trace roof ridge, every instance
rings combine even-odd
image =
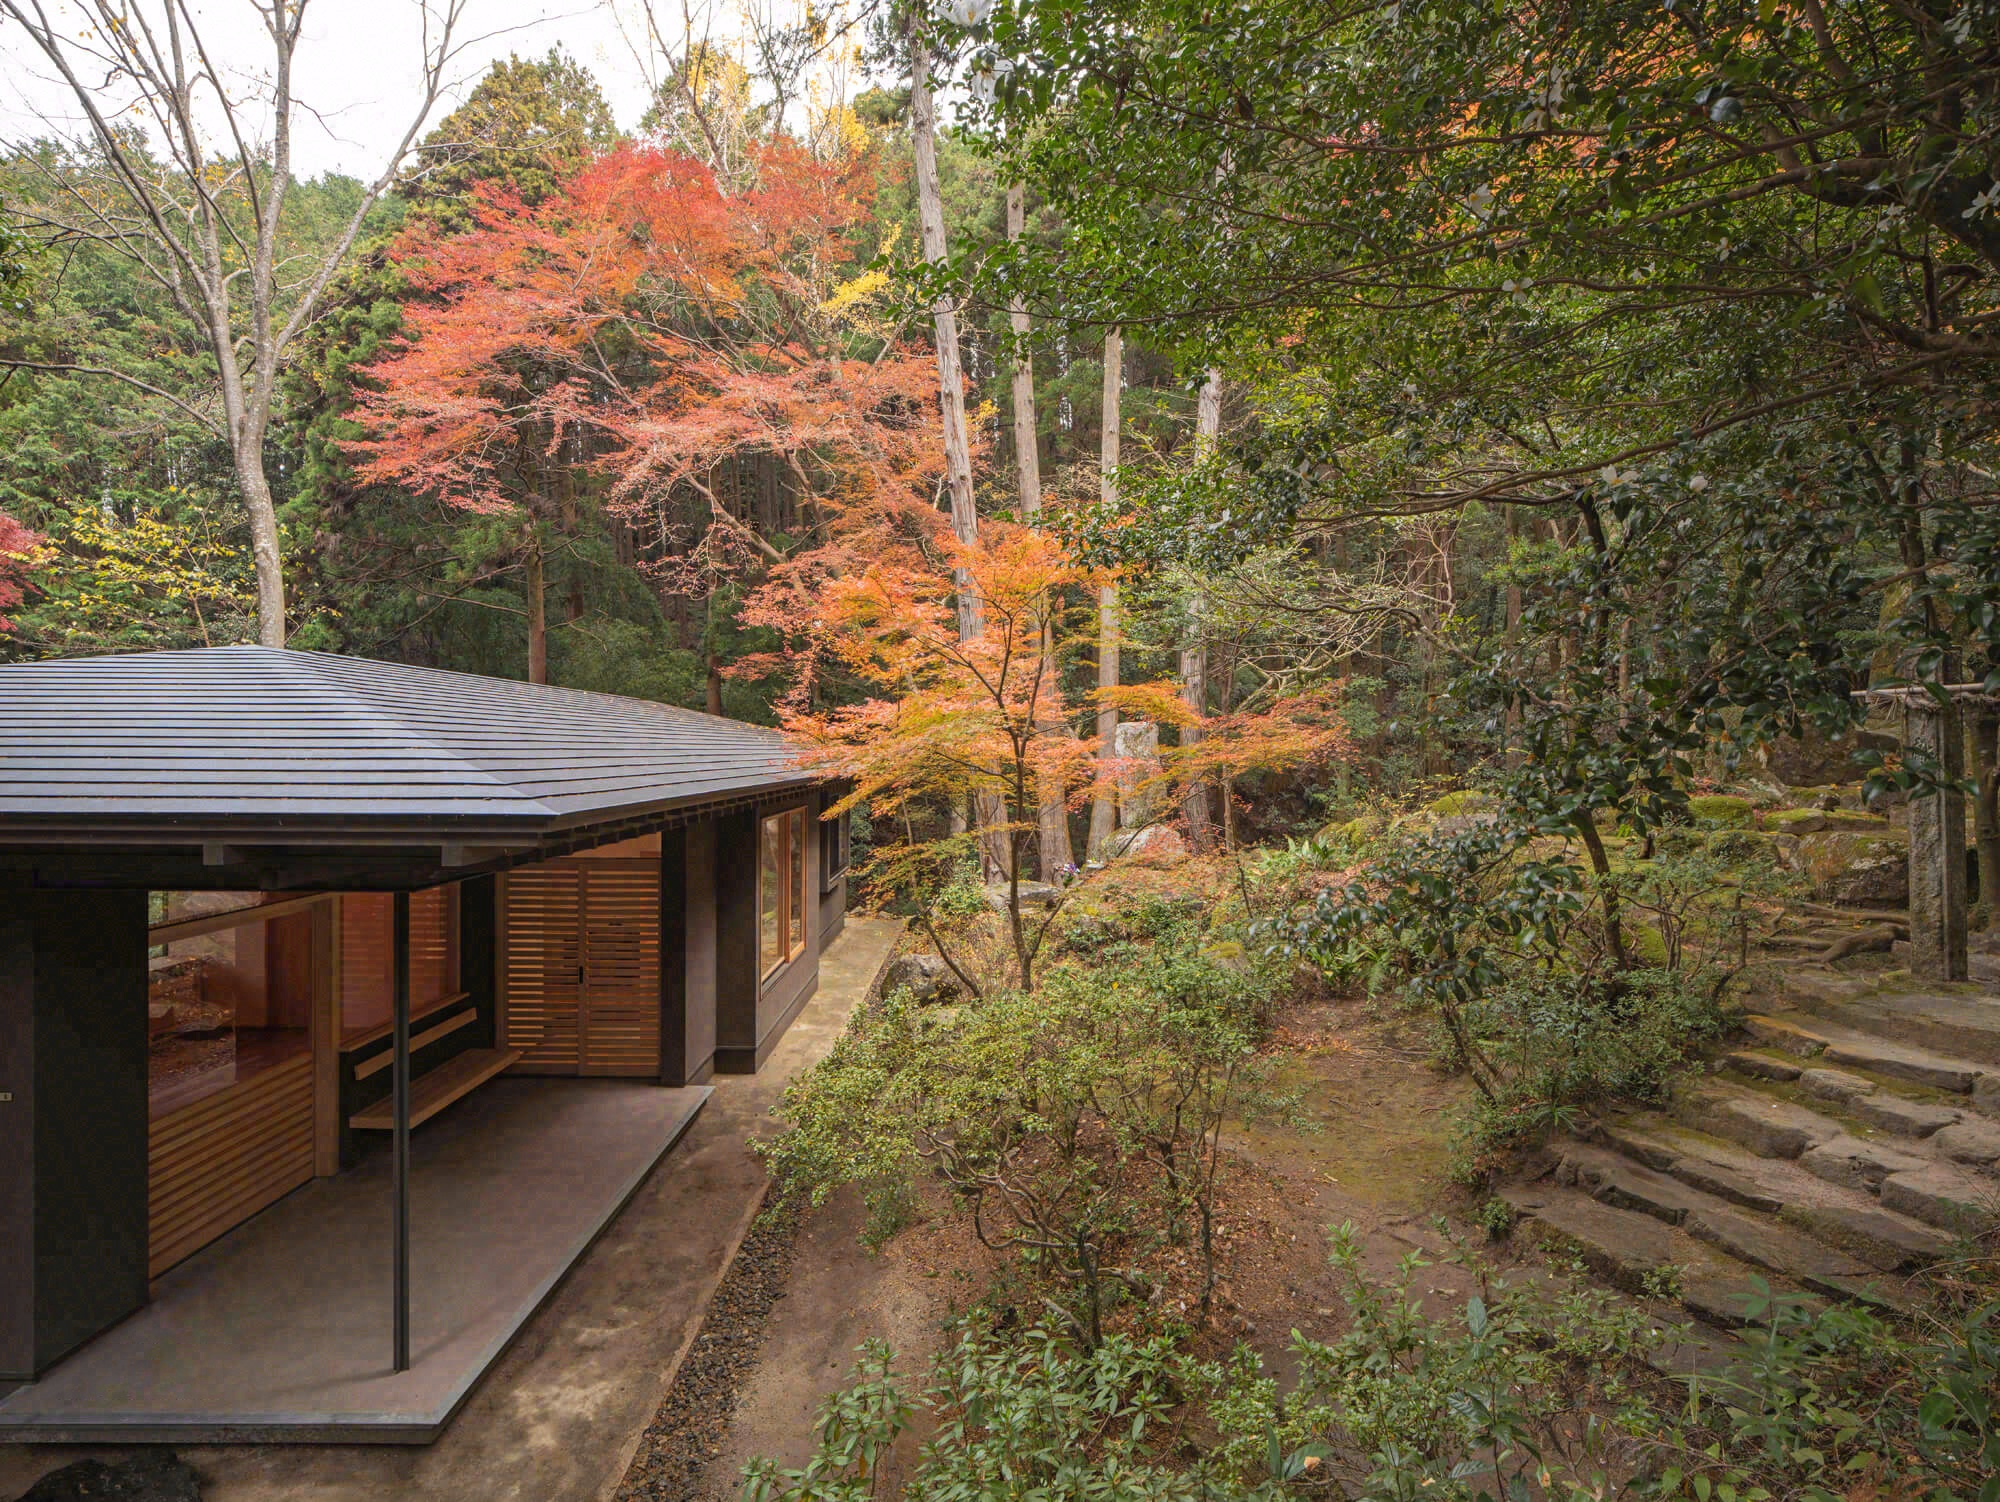
[[[377,703],[335,673],[322,670],[318,664],[370,659],[348,659],[332,654],[285,648],[268,648],[258,644],[245,644],[274,659],[279,670],[294,681],[306,681],[335,695],[345,709],[373,725],[390,728],[445,759],[468,775],[494,787],[514,790],[513,785],[430,734]],[[520,801],[551,813],[555,812],[540,800],[524,797]]]
[[[480,685],[485,692],[497,688],[555,694],[602,702],[609,706],[641,709],[670,717],[703,722],[736,731],[751,731],[783,742],[788,740],[780,727],[764,725],[632,695],[553,684],[535,684],[523,679],[506,678],[447,668],[288,647],[262,650],[280,652],[293,659],[311,659],[323,663],[385,668],[393,671],[463,680]]]

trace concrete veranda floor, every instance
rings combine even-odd
[[[353,1170],[303,1186],[156,1281],[151,1302],[0,1403],[0,1440],[130,1442],[272,1441],[429,1443],[540,1303],[690,1125],[711,1092],[613,1080],[515,1078],[493,1081],[412,1136],[411,1160],[411,1366],[392,1373],[390,1155],[382,1144]]]
[[[448,1502],[545,1502],[605,1498],[615,1490],[697,1328],[706,1304],[755,1212],[766,1177],[749,1145],[789,1080],[824,1054],[885,959],[898,927],[892,922],[850,917],[846,930],[822,958],[819,989],[758,1076],[720,1079],[708,1104],[659,1171],[651,1175],[492,1368],[439,1439],[428,1447],[263,1444],[182,1448],[181,1453],[204,1475],[208,1502],[340,1502],[420,1496]],[[12,1498],[43,1474],[84,1455],[115,1456],[114,1447],[0,1445],[0,1498]],[[764,1359],[783,1360],[781,1337],[775,1334]]]

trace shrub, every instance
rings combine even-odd
[[[1467,1007],[1467,1025],[1482,1041],[1483,1059],[1499,1087],[1473,1103],[1459,1141],[1457,1177],[1476,1183],[1492,1165],[1491,1154],[1574,1126],[1580,1108],[1607,1098],[1657,1101],[1702,1047],[1720,1036],[1729,1027],[1711,973],[1651,969],[1626,973],[1614,990],[1604,975],[1544,971],[1512,976]]]
[[[919,1420],[930,1435],[900,1493],[905,1500],[1087,1498],[1111,1502],[1269,1502],[1298,1493],[1392,1502],[1629,1497],[1719,1502],[2000,1498],[2000,1303],[1934,1314],[1929,1333],[1917,1338],[1852,1305],[1820,1309],[1766,1292],[1726,1370],[1676,1383],[1660,1375],[1689,1335],[1615,1295],[1559,1278],[1508,1281],[1456,1245],[1444,1257],[1472,1273],[1476,1293],[1450,1308],[1416,1285],[1428,1262],[1413,1253],[1381,1284],[1366,1277],[1351,1227],[1340,1227],[1331,1246],[1349,1321],[1336,1340],[1292,1339],[1298,1382],[1286,1394],[1245,1347],[1218,1361],[1196,1360],[1167,1337],[1110,1336],[1089,1350],[1047,1326],[1004,1332],[989,1320],[962,1325],[916,1396],[908,1393],[879,1342],[865,1347],[853,1385],[822,1405],[816,1454],[795,1471],[761,1460],[746,1468],[746,1502],[855,1502],[874,1496],[885,1456]]]
[[[1217,1372],[1177,1351],[1171,1339],[1113,1336],[1091,1350],[1080,1350],[1057,1333],[1038,1326],[1012,1338],[969,1324],[935,1361],[923,1391],[913,1399],[893,1373],[891,1352],[878,1341],[864,1347],[851,1387],[830,1397],[820,1410],[818,1449],[803,1467],[788,1470],[762,1459],[745,1467],[745,1502],[854,1502],[873,1497],[880,1464],[920,1410],[931,1433],[902,1492],[907,1498],[1085,1499],[1095,1502],[1277,1502],[1282,1481],[1306,1473],[1319,1461],[1316,1453],[1279,1453],[1255,1480],[1226,1475],[1227,1458],[1175,1442],[1200,1416],[1200,1394],[1215,1385]]]
[[[1269,992],[1256,978],[1179,947],[1134,951],[1115,967],[1057,967],[1033,995],[1007,994],[959,1007],[921,1007],[895,996],[856,1018],[826,1059],[788,1089],[781,1112],[794,1129],[763,1148],[784,1191],[819,1200],[840,1184],[857,1184],[884,1213],[920,1174],[936,1178],[968,1212],[982,1244],[1008,1254],[1038,1291],[1053,1290],[1088,1344],[1101,1340],[1107,1313],[1128,1298],[1146,1299],[1161,1285],[1150,1261],[1167,1247],[1192,1246],[1202,1275],[1194,1296],[1205,1317],[1217,1274],[1214,1235],[1221,1132],[1225,1119],[1258,1091],[1253,1055]]]

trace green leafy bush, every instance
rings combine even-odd
[[[958,1007],[919,1006],[897,996],[856,1017],[826,1059],[788,1089],[781,1112],[793,1129],[764,1147],[783,1190],[819,1200],[841,1184],[855,1184],[869,1197],[872,1221],[888,1226],[921,1178],[938,1181],[968,1210],[981,1242],[1012,1257],[1037,1299],[1053,1293],[1086,1342],[1099,1341],[1112,1308],[1162,1291],[1155,1255],[1171,1247],[1192,1247],[1202,1280],[1189,1294],[1204,1317],[1217,1275],[1214,1238],[1222,1123],[1261,1090],[1253,1051],[1270,995],[1258,978],[1180,946],[1161,945],[1097,968],[1057,967],[1034,994],[1008,993]]]
[[[1475,1293],[1449,1308],[1416,1287],[1428,1262],[1414,1253],[1382,1284],[1366,1277],[1350,1226],[1337,1229],[1331,1247],[1349,1317],[1343,1334],[1327,1342],[1293,1336],[1297,1384],[1288,1392],[1241,1346],[1223,1360],[1198,1360],[1166,1336],[1111,1335],[1091,1349],[1048,1327],[1003,1331],[989,1319],[963,1325],[913,1395],[879,1342],[865,1347],[852,1385],[822,1405],[816,1453],[797,1470],[758,1461],[746,1468],[746,1502],[854,1502],[879,1495],[885,1459],[913,1427],[929,1434],[899,1490],[907,1501],[1089,1499],[1104,1502],[1267,1502],[1297,1494],[1386,1502],[1598,1501],[1612,1497],[1728,1502],[1838,1502],[1887,1497],[1996,1502],[2000,1480],[2000,1303],[1938,1315],[1920,1338],[1850,1305],[1815,1310],[1793,1298],[1764,1297],[1731,1365],[1710,1376],[1666,1378],[1689,1333],[1579,1279],[1506,1279],[1458,1248],[1445,1256],[1473,1274]]]

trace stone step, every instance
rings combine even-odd
[[[1641,1193],[1651,1180],[1677,1181],[1706,1199],[1712,1208],[1730,1206],[1774,1216],[1883,1273],[1914,1269],[1949,1256],[1956,1245],[1954,1235],[1882,1207],[1868,1190],[1841,1186],[1811,1173],[1801,1162],[1739,1156],[1722,1143],[1664,1125],[1651,1131],[1624,1122],[1601,1130],[1602,1150],[1626,1157],[1631,1168],[1619,1187],[1630,1195],[1636,1174]],[[1592,1181],[1578,1163],[1577,1183],[1588,1189]],[[1685,1224],[1688,1212],[1701,1206],[1683,1202],[1679,1224]]]
[[[1789,999],[1802,1010],[1861,1031],[1938,1054],[1972,1061],[1988,1073],[2000,1072],[2000,996],[1899,988],[1873,977],[1848,976],[1802,969],[1785,973],[1780,980]]]
[[[1734,1090],[1709,1086],[1689,1093],[1677,1106],[1677,1114],[1689,1126],[1741,1144],[1760,1157],[1796,1159],[1814,1147],[1843,1133],[1840,1124],[1811,1110],[1749,1089]]]
[[[1594,1275],[1628,1293],[1644,1294],[1661,1279],[1677,1282],[1681,1305],[1702,1322],[1725,1331],[1748,1323],[1756,1307],[1772,1293],[1795,1293],[1797,1288],[1782,1277],[1774,1279],[1649,1215],[1604,1204],[1578,1190],[1548,1183],[1507,1187],[1499,1193],[1538,1239],[1576,1253]]]
[[[1955,1248],[1954,1236],[1877,1206],[1809,1205],[1788,1206],[1783,1218],[1807,1231],[1821,1241],[1859,1258],[1881,1273],[1893,1273],[1926,1267],[1949,1256]]]
[[[1986,1174],[2000,1176],[2000,1123],[1972,1116],[1946,1126],[1937,1132],[1931,1140],[1932,1149],[1939,1157]]]
[[[1880,1303],[1889,1299],[1870,1285],[1879,1283],[1878,1271],[1868,1263],[1763,1216],[1723,1206],[1691,1211],[1683,1224],[1688,1234],[1740,1261],[1798,1281],[1801,1285],[1827,1296]]]
[[[1973,1236],[1992,1224],[2000,1207],[2000,1195],[1996,1195],[1991,1181],[1972,1175],[1950,1164],[1935,1163],[1920,1169],[1892,1174],[1881,1185],[1880,1198],[1884,1207],[1952,1233]]]
[[[1990,1071],[1989,1066],[1966,1058],[1937,1053],[1909,1043],[1891,1040],[1838,1022],[1815,1017],[1780,1017],[1755,1013],[1745,1019],[1746,1030],[1764,1044],[1800,1058],[1811,1058],[1821,1065],[1850,1065],[1892,1078],[1968,1096],[1981,1075]]]
[[[1557,1183],[1583,1190],[1601,1203],[1645,1214],[1671,1225],[1680,1225],[1690,1212],[1716,1202],[1711,1197],[1681,1181],[1634,1162],[1611,1150],[1570,1143],[1564,1148],[1556,1177]]]
[[[1729,1072],[1746,1080],[1795,1085],[1801,1092],[1828,1102],[1868,1124],[1901,1136],[1922,1138],[1959,1121],[1968,1114],[1963,1107],[1909,1098],[1875,1079],[1849,1071],[1816,1065],[1813,1061],[1762,1050],[1748,1049],[1728,1053],[1723,1060]]]

